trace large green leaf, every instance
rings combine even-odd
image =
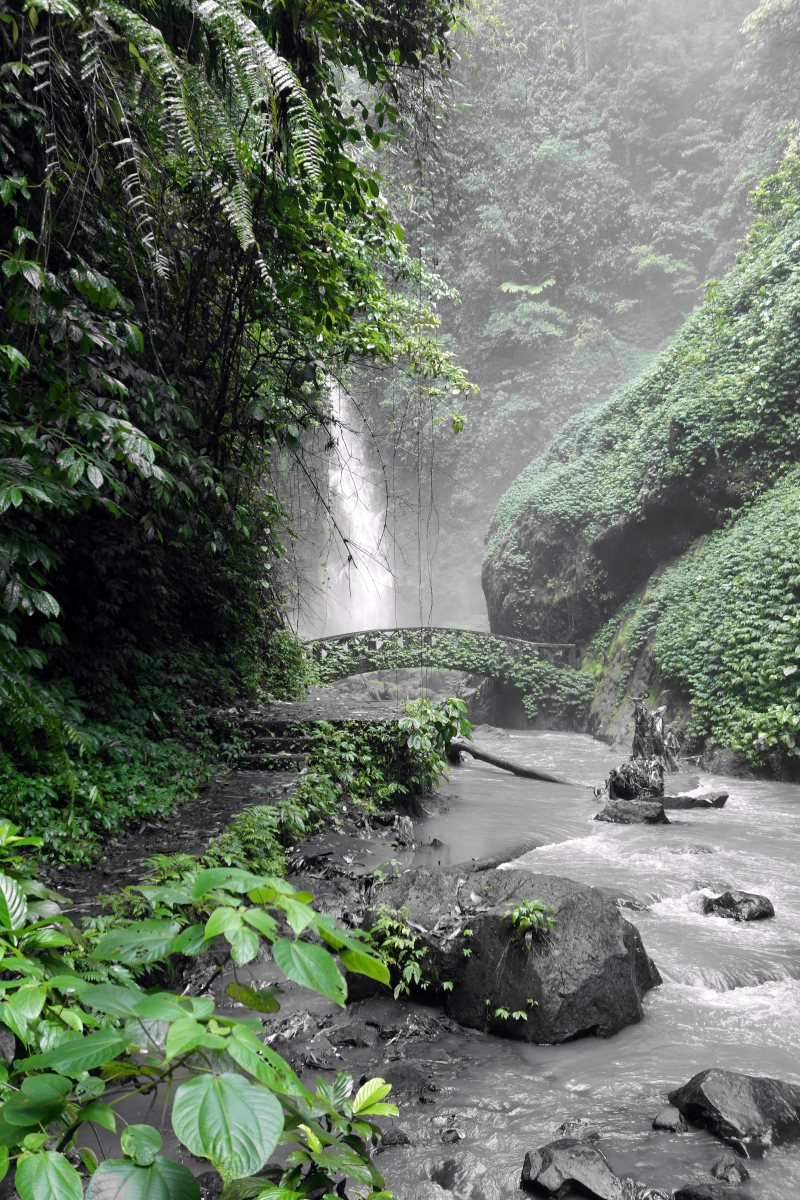
[[[226,1051],[237,1064],[272,1090],[285,1095],[312,1100],[312,1096],[286,1062],[273,1050],[259,1041],[255,1034],[244,1026],[238,1025],[233,1028],[226,1044]]]
[[[13,1094],[6,1102],[2,1111],[5,1120],[9,1125],[23,1127],[38,1125],[46,1125],[59,1117],[65,1108],[65,1100],[63,1095],[27,1095],[21,1091]]]
[[[360,951],[348,949],[342,949],[339,953],[340,960],[349,971],[366,976],[388,985],[390,984],[390,974],[384,962],[378,958]]]
[[[279,968],[288,978],[327,997],[343,1007],[347,993],[346,983],[330,954],[320,946],[286,939],[277,939],[273,946],[274,958]]]
[[[100,941],[95,949],[93,957],[101,961],[119,961],[129,965],[142,965],[162,959],[170,953],[172,945],[179,928],[176,922],[169,921],[147,920],[107,934]]]
[[[113,1016],[126,1017],[134,1015],[134,1006],[144,998],[143,993],[135,989],[109,984],[101,984],[84,987],[81,993],[81,1003]]]
[[[23,889],[19,883],[0,871],[0,926],[8,930],[20,930],[25,923],[27,912],[27,903]]]
[[[149,1125],[129,1125],[121,1136],[121,1144],[124,1154],[133,1159],[138,1166],[149,1166],[154,1162],[163,1143],[161,1135],[156,1129]]]
[[[224,1074],[219,1076],[201,1075],[181,1085],[176,1093],[172,1114],[172,1125],[176,1135],[194,1156],[208,1158],[226,1181],[253,1174],[264,1166],[275,1147],[283,1127],[283,1112],[275,1096],[263,1086],[248,1083],[241,1075]]]
[[[230,891],[242,893],[257,887],[264,882],[263,877],[255,875],[245,870],[232,867],[218,867],[201,871],[195,879],[192,894],[193,900],[199,900],[210,891],[220,888],[225,888]]]
[[[205,925],[189,925],[182,930],[173,943],[172,951],[190,956],[199,954],[207,949],[205,934]]]
[[[42,1075],[30,1076],[23,1079],[21,1085],[21,1090],[25,1095],[42,1100],[62,1099],[69,1095],[72,1089],[72,1081],[60,1075],[47,1073]]]
[[[231,948],[230,953],[234,962],[240,965],[250,962],[258,955],[259,943],[258,935],[253,931],[247,928],[241,928],[234,933],[227,935]]]
[[[188,1017],[175,1021],[170,1027],[166,1041],[166,1059],[170,1060],[180,1055],[188,1053],[201,1047],[212,1049],[225,1049],[227,1039],[220,1036],[209,1033],[206,1026],[197,1021],[192,1017]]]
[[[140,1166],[130,1158],[107,1160],[100,1164],[92,1176],[84,1200],[200,1200],[199,1185],[189,1169],[181,1164],[162,1156],[156,1156],[152,1163]]]
[[[21,1160],[17,1168],[15,1178],[15,1186],[22,1200],[83,1200],[84,1195],[80,1177],[74,1167],[60,1153],[48,1152],[31,1156]]]
[[[33,1021],[40,1015],[47,996],[47,988],[43,985],[23,986],[13,995],[9,999],[9,1003],[16,1016],[20,1017],[27,1021]]]
[[[74,1078],[86,1071],[91,1070],[116,1057],[126,1050],[130,1039],[116,1030],[103,1029],[84,1037],[77,1037],[61,1044],[46,1052],[26,1058],[20,1065],[23,1070],[30,1071],[49,1068]]]
[[[227,994],[252,1010],[265,1013],[273,1013],[279,1011],[280,1007],[279,1003],[275,998],[275,994],[282,994],[281,989],[273,987],[262,989],[256,989],[244,984],[233,982],[225,988]]]

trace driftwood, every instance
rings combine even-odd
[[[564,785],[582,787],[586,786],[562,777],[516,764],[485,751],[477,749],[472,743],[468,743],[459,739],[453,739],[450,744],[452,749],[464,751],[473,757],[521,777]]]

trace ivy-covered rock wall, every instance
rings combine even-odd
[[[621,629],[626,629],[627,677],[618,681],[619,705],[629,693],[630,678],[646,644],[650,647],[652,671],[637,686],[676,687],[692,706],[687,728],[759,761],[777,747],[791,753],[800,715],[796,684],[795,628],[800,579],[795,567],[800,497],[800,415],[797,404],[800,375],[800,217],[798,210],[800,159],[797,143],[790,147],[780,173],[763,183],[755,195],[757,218],[732,272],[707,286],[707,299],[648,373],[604,404],[574,419],[517,480],[495,511],[482,575],[493,629],[511,636],[579,641],[587,651],[583,666],[602,686]]]

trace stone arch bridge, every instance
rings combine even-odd
[[[471,630],[447,627],[405,627],[394,629],[361,631],[310,640],[305,643],[306,652],[315,664],[320,684],[330,684],[353,675],[371,671],[422,667],[465,671],[488,676],[500,682],[522,687],[541,673],[543,664],[549,664],[551,668],[574,668],[576,664],[576,648],[573,644],[537,643]]]

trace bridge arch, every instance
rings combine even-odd
[[[555,643],[535,643],[479,631],[448,627],[403,627],[394,629],[362,631],[313,639],[305,643],[306,653],[313,661],[315,674],[322,685],[365,672],[420,667],[459,670],[488,676],[501,683],[513,684],[530,695],[540,691],[545,679],[575,667],[576,648],[573,644]]]

